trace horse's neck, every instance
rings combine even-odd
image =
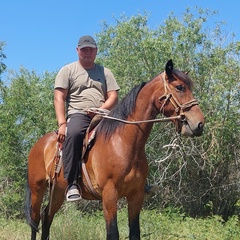
[[[142,145],[143,149],[145,145],[150,134],[152,129],[153,123],[141,123],[136,125],[128,126],[128,128],[132,130],[130,130],[132,134],[132,138],[138,147],[141,148]]]
[[[148,120],[154,120],[159,112],[159,111],[156,107],[154,102],[156,97],[158,98],[158,94],[160,95],[159,96],[164,93],[164,85],[160,86],[158,82],[161,82],[161,76],[159,75],[154,79],[147,83],[139,93],[136,102],[135,110],[133,114],[131,115],[129,120],[132,121],[144,121],[146,122],[136,125],[139,127],[135,128],[135,132],[136,136],[139,136],[146,141],[149,136],[153,126],[153,122],[148,122]]]
[[[153,126],[153,123],[148,121],[153,119],[156,118],[156,114],[154,111],[152,105],[151,107],[151,103],[144,103],[146,102],[146,98],[144,101],[138,101],[140,102],[136,104],[135,111],[130,117],[128,120],[132,122],[137,121],[144,121],[143,123],[131,124],[130,124],[127,126],[126,127],[132,132],[133,136],[136,140],[137,141],[138,140],[143,144],[145,144],[149,136]]]
[[[153,98],[156,84],[156,80],[152,80],[152,81],[146,84],[143,89],[139,92],[136,102],[135,110],[133,115],[132,117],[139,121],[145,120],[143,121],[151,120],[156,118],[158,112],[154,106],[154,100]]]

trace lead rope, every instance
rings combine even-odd
[[[105,118],[113,120],[122,122],[128,124],[136,124],[152,122],[165,122],[177,119],[181,119],[181,116],[176,116],[164,118],[157,119],[153,119],[137,121],[130,121],[117,118],[109,116],[107,115],[111,112],[110,111],[106,109],[94,108],[89,108],[88,111],[89,112],[98,114],[103,116],[103,118]]]

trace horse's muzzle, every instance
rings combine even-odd
[[[193,137],[196,136],[201,136],[203,132],[204,127],[204,123],[202,122],[194,123],[194,124],[188,121],[184,121],[182,126],[181,133],[182,135],[187,136]]]

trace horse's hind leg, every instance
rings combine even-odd
[[[47,206],[42,213],[41,220],[42,218],[42,235],[41,240],[47,240],[49,239],[50,229],[54,216],[56,213],[60,208],[63,203],[64,199],[64,190],[60,189],[58,189],[58,191],[53,191],[50,197],[50,200]],[[50,204],[50,202],[51,200],[52,204]]]
[[[36,235],[38,231],[38,227],[40,220],[40,215],[41,207],[43,200],[44,194],[47,188],[45,183],[41,182],[37,184],[36,183],[32,184],[30,183],[28,187],[27,185],[27,191],[26,206],[25,211],[27,219],[28,222],[31,228],[31,240],[36,240]]]
[[[42,221],[42,231],[41,240],[47,240],[49,239],[50,229],[51,224],[53,219],[49,219],[48,216],[49,208],[49,204],[44,210],[42,213],[41,219]]]
[[[27,184],[26,192],[25,207],[25,213],[26,219],[31,228],[31,240],[35,240],[36,238],[36,234],[38,230],[38,224],[34,223],[31,218],[31,192],[29,188],[29,185]]]

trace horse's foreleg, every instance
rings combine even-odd
[[[103,192],[102,193],[102,202],[104,214],[105,219],[106,223],[107,240],[118,240],[119,238],[119,233],[117,223],[117,202],[118,198],[117,197],[117,193],[116,189],[112,186],[110,187],[105,187]]]
[[[132,240],[139,240],[140,238],[140,225],[139,221],[140,211],[141,211],[144,197],[144,192],[142,192],[138,191],[131,195],[132,196],[127,197],[128,205],[128,209],[129,227],[129,239]]]

